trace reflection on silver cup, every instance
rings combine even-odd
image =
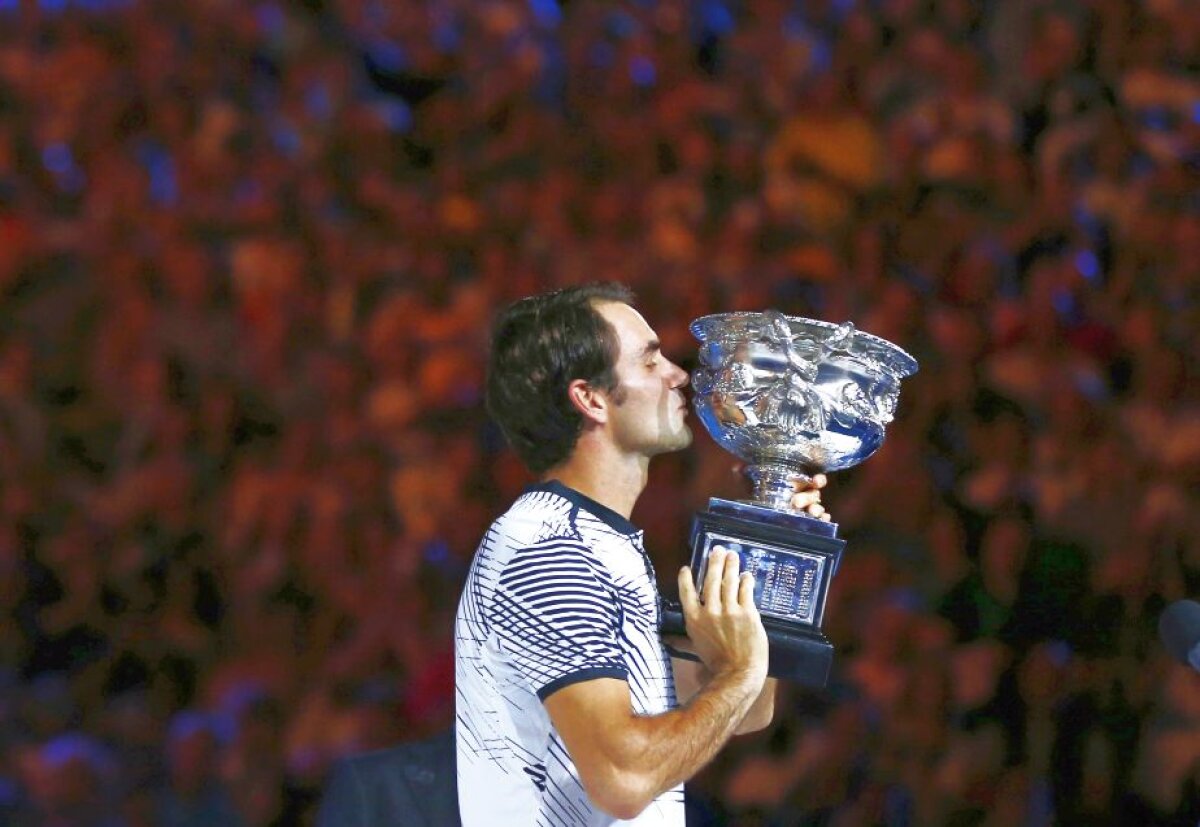
[[[856,329],[851,323],[837,325],[770,311],[714,314],[694,320],[690,329],[701,342],[700,364],[692,376],[695,410],[715,441],[748,464],[748,473],[755,482],[754,502],[785,511],[793,489],[789,479],[798,475],[836,471],[858,464],[879,449],[897,404],[900,380],[916,371],[916,360],[894,344]]]

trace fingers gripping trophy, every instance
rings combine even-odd
[[[711,554],[737,553],[741,570],[754,576],[754,599],[769,639],[769,675],[819,687],[828,680],[834,649],[821,630],[828,589],[845,545],[835,525],[793,509],[794,479],[851,468],[879,449],[898,402],[900,380],[916,372],[917,362],[897,345],[856,329],[850,322],[840,325],[768,311],[712,314],[695,320],[690,329],[700,342],[699,365],[692,377],[696,413],[717,443],[745,462],[754,490],[749,502],[710,498],[707,510],[695,515],[691,532],[691,569],[696,583],[702,583]],[[667,637],[686,634],[683,612],[678,601],[665,600],[661,633]],[[695,658],[688,653],[672,650],[679,656]]]

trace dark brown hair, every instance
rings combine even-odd
[[[578,378],[609,392],[616,390],[615,366],[619,347],[615,331],[594,306],[596,302],[610,301],[632,304],[634,294],[620,283],[595,283],[528,297],[513,303],[499,315],[493,329],[487,376],[486,401],[489,411],[524,464],[537,475],[568,458],[582,430],[583,417],[570,402],[567,391],[571,382]]]

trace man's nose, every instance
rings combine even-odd
[[[685,387],[689,384],[690,378],[688,372],[678,365],[672,362],[672,366],[676,374],[673,378],[672,387],[677,389],[681,389]]]

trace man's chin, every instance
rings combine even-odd
[[[683,424],[679,430],[667,435],[660,435],[655,442],[643,446],[642,451],[645,456],[652,457],[683,450],[690,446],[693,440],[693,434],[688,424]]]
[[[663,453],[675,452],[683,450],[690,446],[693,440],[694,436],[690,427],[686,424],[682,426],[681,431],[677,433],[667,446],[663,448]]]

